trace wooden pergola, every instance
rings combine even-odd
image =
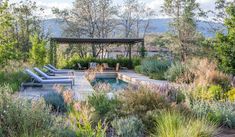
[[[142,49],[146,48],[144,46],[144,38],[69,38],[57,37],[54,37],[50,38],[50,63],[56,65],[57,63],[57,59],[56,61],[57,56],[56,52],[57,50],[57,44],[124,44],[129,45],[128,47],[129,57],[130,62],[131,60],[131,56],[132,56],[131,52],[132,46],[138,43],[141,43],[141,47]],[[144,53],[143,53],[141,55],[142,56],[144,56]]]

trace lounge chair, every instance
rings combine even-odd
[[[97,67],[97,63],[95,62],[90,62],[89,65],[90,70],[91,69],[95,69]]]
[[[83,66],[79,63],[77,63],[77,66],[79,70],[86,70],[88,68],[84,67],[81,67]]]
[[[106,70],[114,70],[114,68],[110,67],[109,67],[108,63],[102,63],[102,65],[105,71]]]
[[[73,79],[73,81],[75,77],[73,76],[50,76],[39,69],[40,68],[35,67],[34,70],[39,74],[46,79]]]
[[[56,71],[71,71],[73,70],[65,69],[58,69],[54,66],[50,64],[47,65],[47,66],[52,69]]]
[[[47,84],[67,84],[71,85],[71,89],[73,85],[74,84],[72,79],[43,79],[30,70],[29,69],[25,69],[25,72],[32,78],[34,83]]]
[[[67,71],[69,70],[55,70],[47,66],[44,66],[45,70],[46,69],[50,72],[56,74],[62,74],[75,73],[71,70]]]
[[[119,62],[118,64],[117,62],[116,67],[116,69],[114,69],[118,72],[120,70],[128,70],[128,68],[126,67],[121,67]]]

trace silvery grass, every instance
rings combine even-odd
[[[195,115],[195,116],[200,118],[205,117],[209,120],[215,123],[225,127],[234,128],[235,126],[235,103],[233,102],[228,101],[224,100],[225,101],[209,100],[204,100],[197,97],[193,90],[195,86],[191,85],[192,86],[186,86],[182,87],[182,90],[185,95],[186,99],[185,98],[185,103],[191,110]]]

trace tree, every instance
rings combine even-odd
[[[213,20],[207,23],[210,25],[209,31],[213,31],[211,32],[215,33],[219,31],[220,32],[225,32],[226,26],[224,25],[224,21],[228,16],[227,11],[226,13],[226,8],[232,3],[235,3],[235,1],[233,0],[233,2],[232,1],[224,0],[215,0],[215,8],[212,10],[207,11],[205,14],[206,16],[204,17],[208,18],[208,14],[211,18]],[[215,25],[214,22],[217,22],[221,24],[219,25]]]
[[[65,10],[61,11],[58,9],[53,9],[53,13],[57,15],[58,17],[62,18],[63,21],[67,23],[67,27],[65,28],[66,36],[78,37],[99,38],[107,38],[114,29],[116,24],[114,19],[113,21],[113,17],[116,13],[116,7],[112,5],[112,0],[76,0],[73,5],[73,9],[71,10]],[[92,54],[95,58],[101,51],[102,53],[104,46],[100,45],[92,45]]]
[[[0,64],[4,66],[5,65],[7,64],[8,60],[15,58],[16,52],[14,51],[14,47],[15,41],[12,36],[13,36],[12,29],[12,23],[13,19],[10,13],[9,14],[9,10],[8,3],[6,2],[0,2]]]
[[[35,34],[35,33],[39,34],[40,39],[41,38],[46,37],[44,33],[40,24],[41,23],[40,19],[38,15],[43,12],[43,9],[37,7],[36,2],[32,2],[31,0],[27,0],[25,1],[20,1],[22,2],[12,4],[11,7],[12,14],[14,18],[14,23],[13,21],[14,29],[14,38],[15,38],[17,42],[16,47],[22,54],[24,59],[26,60],[28,58],[29,54],[28,54],[30,50],[32,45],[30,41],[30,36]]]
[[[171,24],[172,31],[171,32],[171,38],[174,44],[174,52],[179,55],[181,60],[184,61],[188,58],[187,57],[193,53],[194,48],[196,48],[196,43],[198,39],[200,36],[196,29],[196,21],[197,13],[200,14],[199,5],[195,0],[165,0],[162,9],[162,11],[167,15],[174,19],[173,20]]]
[[[150,24],[150,18],[155,15],[155,12],[151,9],[147,7],[145,3],[143,3],[138,0],[125,0],[123,6],[123,12],[120,13],[119,17],[121,22],[120,23],[121,29],[124,34],[122,35],[126,38],[140,37],[144,37],[146,33],[149,29],[151,25]]]
[[[155,12],[151,9],[147,7],[145,3],[143,3],[138,0],[125,0],[123,6],[122,4],[123,10],[119,15],[120,24],[119,22],[119,24],[121,32],[121,36],[125,38],[136,38],[143,37],[143,39],[151,26],[150,22],[150,18],[155,15]],[[145,51],[144,47],[142,47],[138,49],[141,55],[144,56]],[[126,45],[125,48],[126,55],[127,57],[129,53],[128,50],[130,47],[130,45]]]
[[[219,66],[224,72],[235,74],[235,6],[234,2],[233,4],[231,3],[226,9],[226,14],[229,16],[225,19],[225,23],[224,23],[227,29],[227,34],[219,33],[217,34],[216,38],[216,42],[215,46],[216,56],[218,60]]]
[[[40,39],[38,34],[33,34],[35,35],[30,36],[30,42],[32,43],[32,47],[30,51],[30,59],[31,63],[35,64],[33,65],[41,66],[45,65],[47,53],[46,50],[46,41],[45,41],[41,39]]]

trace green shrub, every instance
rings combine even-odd
[[[191,73],[187,65],[179,62],[174,62],[176,63],[172,64],[165,74],[164,74],[166,79],[173,82],[182,83],[189,83],[193,82],[194,75],[192,74],[194,73]]]
[[[51,105],[53,111],[56,112],[65,112],[67,111],[66,104],[65,104],[63,96],[58,93],[54,92],[50,92],[52,93],[49,93],[43,96],[44,99],[47,105]]]
[[[185,101],[186,98],[184,93],[182,91],[178,90],[173,90],[169,92],[168,91],[168,96],[172,102],[176,102],[178,104]]]
[[[136,66],[135,67],[135,72],[140,73],[144,72],[142,70],[142,66],[140,65]]]
[[[160,79],[160,80],[164,79],[164,73],[168,68],[170,66],[170,62],[168,61],[161,61],[157,59],[153,58],[147,58],[142,61],[141,66],[140,68],[136,68],[138,73],[142,73],[148,76],[150,76],[150,78],[155,79]]]
[[[66,66],[60,66],[63,68],[78,69],[77,63],[80,63],[82,67],[87,67],[87,68],[89,67],[89,63],[91,62],[95,62],[100,64],[102,63],[106,63],[110,66],[108,67],[116,67],[116,64],[119,63],[120,65],[120,66],[124,67],[128,67],[130,69],[136,68],[134,67],[140,65],[141,61],[141,59],[139,58],[132,58],[131,61],[131,67],[130,64],[129,58],[125,58],[109,59],[111,58],[105,59],[101,59],[89,57],[84,58],[76,57],[76,56],[72,58],[66,63]]]
[[[79,105],[79,110],[77,110],[73,108],[71,108],[71,110],[69,113],[69,119],[68,119],[71,125],[71,127],[70,125],[71,130],[75,131],[77,137],[105,137],[106,135],[106,131],[107,127],[105,123],[103,123],[99,120],[97,123],[93,123],[94,121],[93,122],[91,118],[92,113],[88,107],[86,105],[82,106]]]
[[[148,135],[152,133],[154,133],[156,123],[156,119],[159,114],[161,111],[162,110],[150,110],[152,111],[148,111],[143,117],[142,120],[145,127],[145,131],[147,131],[146,134],[148,134]]]
[[[45,65],[46,61],[47,50],[46,47],[47,42],[45,40],[41,39],[40,38],[38,34],[33,34],[35,35],[32,35],[29,37],[30,41],[32,44],[32,48],[30,50],[30,62],[35,65],[40,66],[41,66]]]
[[[56,118],[52,115],[50,113],[50,108],[48,108],[43,100],[35,101],[29,101],[18,99],[12,96],[5,92],[0,92],[0,117],[1,115],[0,122],[0,136],[13,137],[30,137],[51,136],[58,136],[54,132],[56,124],[55,120]],[[2,91],[7,87],[0,87],[1,91]],[[10,89],[9,86],[7,90]]]
[[[77,137],[76,132],[70,129],[65,129],[63,130],[59,130],[58,133],[58,137]]]
[[[141,64],[142,65],[142,69],[144,73],[152,73],[163,72],[167,70],[170,65],[170,62],[168,61],[161,61],[156,59],[148,58],[146,59],[144,59]]]
[[[196,119],[192,117],[183,115],[178,112],[162,112],[157,116],[156,121],[155,134],[154,132],[153,136],[166,137],[211,137],[215,134],[216,128],[216,126],[208,122],[204,119]]]
[[[218,100],[222,99],[223,97],[223,90],[221,86],[217,85],[211,85],[208,90],[209,94],[211,95],[213,99]]]
[[[144,130],[144,126],[141,120],[140,121],[137,117],[131,116],[131,117],[116,119],[113,121],[112,122],[112,126],[115,130],[115,132],[118,136],[123,137],[139,137],[143,136]]]
[[[235,88],[233,88],[226,93],[229,100],[233,102],[235,101]]]
[[[191,94],[190,96],[195,99],[210,100],[215,100],[219,101],[226,100],[227,97],[226,96],[224,89],[219,85],[211,85],[209,86],[197,86],[192,88],[190,92]]]
[[[211,121],[219,124],[230,128],[234,128],[235,126],[235,117],[234,106],[232,103],[226,102],[220,102],[212,101],[208,102],[201,100],[195,100],[191,102],[189,106],[190,106],[192,112],[198,117],[206,117]]]
[[[105,93],[94,93],[93,95],[88,97],[88,104],[92,107],[94,108],[96,114],[98,114],[99,118],[103,119],[112,120],[115,116],[117,110],[120,104],[120,102],[116,99],[118,98],[115,98],[109,99]]]
[[[4,71],[0,71],[0,85],[2,86],[6,84],[7,84],[12,88],[14,92],[19,91],[20,87],[22,82],[25,82],[30,80],[29,76],[25,74],[25,73],[19,70],[17,71],[8,72]]]

